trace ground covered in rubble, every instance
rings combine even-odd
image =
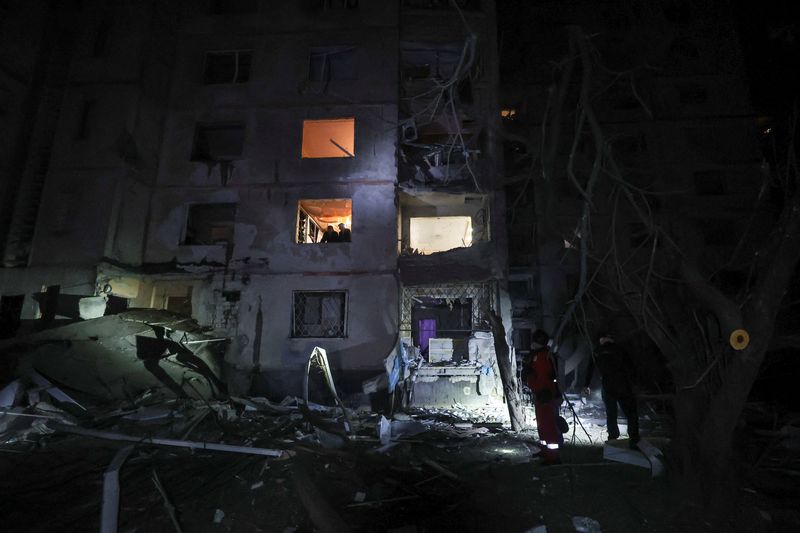
[[[488,417],[470,421],[451,412],[415,411],[387,420],[374,413],[349,411],[352,436],[343,436],[341,410],[312,405],[310,411],[291,399],[280,406],[255,399],[225,402],[175,401],[148,406],[132,405],[74,420],[78,426],[145,439],[156,436],[282,450],[278,457],[137,444],[120,471],[119,532],[227,531],[302,532],[323,531],[404,532],[468,531],[529,532],[643,532],[710,531],[692,507],[677,499],[667,476],[652,478],[648,469],[603,459],[602,428],[593,422],[591,404],[581,411],[582,424],[569,433],[561,465],[542,466],[537,458],[536,432],[513,433]],[[0,509],[4,531],[97,531],[100,526],[103,474],[120,448],[131,444],[42,429],[21,439],[8,439],[0,450]],[[745,502],[728,526],[730,531],[789,531],[795,519],[790,505],[751,487]],[[59,429],[71,418],[65,414]]]

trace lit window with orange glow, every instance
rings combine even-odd
[[[298,204],[297,225],[297,237],[296,242],[300,244],[333,243],[351,242],[352,236],[352,199],[316,199],[300,200]]]
[[[506,109],[502,109],[501,112],[501,117],[507,119],[513,119],[516,115],[517,111],[513,108],[508,108]]]
[[[303,123],[302,158],[340,158],[355,157],[354,132],[355,118],[340,118],[336,119],[306,120]]]

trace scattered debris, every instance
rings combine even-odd
[[[77,403],[61,389],[65,387],[104,400],[126,400],[149,390],[156,390],[161,398],[213,398],[225,394],[226,388],[219,376],[222,353],[217,349],[225,344],[205,342],[211,340],[190,317],[166,311],[147,309],[137,309],[83,321],[0,342],[0,355],[17,359],[16,375],[30,378],[38,385],[48,390],[53,398],[72,403]],[[53,388],[52,383],[60,384],[59,388]]]
[[[593,519],[588,517],[578,516],[574,516],[572,519],[572,523],[575,529],[579,533],[602,533],[601,527],[599,522]]]
[[[122,448],[115,455],[104,474],[102,504],[101,524],[100,533],[116,533],[118,524],[119,504],[119,495],[120,491],[119,482],[119,471],[123,464],[135,447],[130,445]]]
[[[526,531],[525,533],[547,533],[547,529],[545,525],[540,525]]]
[[[657,458],[663,454],[660,450],[642,438],[637,445],[637,449],[631,449],[629,440],[625,439],[619,439],[606,442],[604,446],[603,458],[614,461],[626,463],[644,468],[650,470],[652,477],[660,476],[664,471],[663,463]]]
[[[127,435],[118,433],[94,430],[76,427],[66,426],[62,424],[54,424],[52,428],[59,431],[97,438],[112,440],[134,442],[141,444],[148,444],[181,447],[194,449],[220,451],[245,454],[262,455],[274,457],[280,457],[287,452],[280,450],[269,449],[241,446],[204,442],[182,441],[183,440]]]

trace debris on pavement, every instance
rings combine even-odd
[[[577,533],[602,533],[601,527],[598,521],[588,517],[580,516],[572,516],[572,523]]]

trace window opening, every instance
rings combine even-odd
[[[462,247],[468,247],[472,245],[472,218],[468,216],[446,216],[442,217],[410,217],[410,248],[422,254],[440,252]]]
[[[310,337],[333,338],[346,336],[346,306],[347,300],[345,291],[314,291],[306,292],[294,291],[292,337]]]
[[[251,50],[232,50],[230,51],[214,51],[206,53],[204,72],[204,84],[227,84],[244,83],[249,82],[253,51]]]
[[[192,161],[222,161],[238,159],[242,155],[244,140],[244,124],[201,124],[196,127],[194,142],[191,158]]]
[[[356,48],[352,46],[329,46],[327,47],[314,47],[310,48],[309,80],[313,82],[321,82],[341,80],[353,80],[357,79]]]
[[[183,244],[188,245],[221,245],[233,243],[236,204],[230,203],[222,203],[218,204],[197,204],[189,206],[185,236]]]
[[[468,346],[467,341],[471,335],[473,322],[472,298],[454,298],[416,297],[411,310],[411,329],[413,343],[420,348],[424,356],[429,356],[430,339],[452,339],[452,359],[456,361],[468,358]]]
[[[307,120],[303,121],[303,134],[301,154],[302,158],[332,158],[355,157],[354,134],[355,118],[340,118],[338,119]]]
[[[352,237],[352,199],[314,199],[312,200],[299,200],[298,205],[298,212],[297,243],[304,244],[350,242]]]

